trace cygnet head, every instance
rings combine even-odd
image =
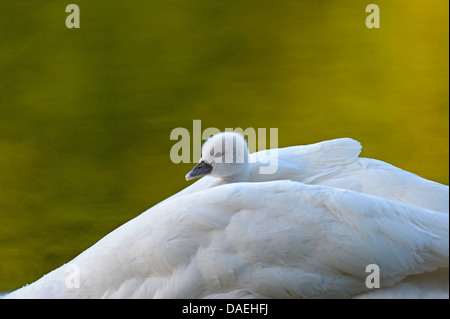
[[[241,182],[248,181],[249,176],[248,149],[247,144],[242,135],[234,132],[222,132],[211,137],[202,145],[202,156],[199,162],[186,176],[186,180],[190,180],[195,178],[204,176],[209,174],[214,177],[222,179],[224,183],[237,182]]]

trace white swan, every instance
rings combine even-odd
[[[263,165],[262,159],[272,156],[268,151],[246,157],[245,146],[241,157],[237,146],[244,141],[237,135],[226,133],[214,137],[203,146],[201,162],[186,178],[207,174],[210,175],[138,216],[109,234],[71,261],[31,284],[9,294],[7,298],[234,298],[244,297],[297,298],[351,297],[369,291],[365,284],[367,264],[376,264],[380,267],[381,287],[387,289],[407,276],[434,271],[440,267],[448,267],[448,210],[443,209],[443,203],[448,200],[448,187],[429,181],[381,162],[357,158],[360,148],[359,143],[349,138],[278,150],[278,171],[270,175],[261,174],[256,169]],[[371,175],[382,176],[391,172],[398,175],[400,183],[385,186],[403,191],[374,197],[382,186],[383,179],[371,180]],[[226,147],[217,155],[218,145],[230,137],[233,141],[232,156],[234,163],[214,159],[228,156]],[[310,183],[339,184],[340,188],[320,185],[308,185],[297,180]],[[417,181],[418,185],[400,185],[409,181]],[[344,190],[342,186],[350,186],[356,190]],[[427,185],[435,191],[432,195],[427,191]],[[424,196],[431,196],[433,203],[427,201]],[[410,190],[414,195],[403,195]],[[287,178],[293,179],[260,182]],[[345,183],[354,180],[360,183]]]
[[[296,146],[278,149],[274,149],[248,154],[247,145],[241,135],[233,132],[226,132],[212,136],[203,146],[201,158],[198,165],[185,176],[189,180],[197,177],[206,176],[204,178],[178,193],[174,196],[187,194],[229,182],[257,182],[281,180],[290,180],[315,185],[320,185],[348,189],[393,200],[420,207],[448,213],[449,209],[449,187],[423,178],[419,176],[378,160],[358,157],[361,151],[361,143],[349,138],[337,139],[304,146]],[[277,170],[270,174],[261,173],[261,168],[267,167],[271,163],[277,166]]]

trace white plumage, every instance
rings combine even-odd
[[[215,135],[203,146],[201,162],[187,175],[188,179],[207,174],[204,178],[121,226],[71,261],[33,283],[10,294],[7,298],[241,298],[266,297],[270,298],[385,297],[403,297],[406,291],[430,289],[434,297],[448,296],[448,280],[442,284],[440,267],[448,268],[449,239],[448,186],[429,181],[380,161],[358,158],[361,145],[352,139],[341,139],[245,155],[246,147],[242,137],[233,133]],[[371,263],[380,267],[381,289],[374,292],[365,286],[366,268]],[[234,163],[220,162],[217,150],[226,138],[234,140],[233,149],[221,148],[223,158],[234,152]],[[279,161],[276,174],[261,174],[259,169],[268,158]],[[68,266],[74,265],[79,272],[79,288],[73,287],[68,282]],[[240,143],[244,143],[241,163],[237,154]],[[416,292],[408,297],[417,297]]]
[[[242,168],[243,176],[233,177],[239,181],[259,182],[281,180],[290,180],[309,184],[348,189],[402,202],[404,203],[448,213],[449,209],[449,190],[448,186],[428,180],[384,162],[374,159],[358,157],[361,151],[361,143],[349,138],[340,138],[309,145],[267,150],[249,154],[248,159],[248,166],[249,174],[247,178],[246,169]],[[245,143],[238,134],[230,132],[214,136],[204,145],[200,162],[204,159],[209,162],[213,160],[209,155],[211,149],[218,145],[223,144],[222,139],[234,139],[238,144]],[[199,181],[175,195],[177,196],[197,191],[228,182],[217,176],[207,175]],[[260,174],[260,167],[267,167],[270,163],[276,163],[278,168],[274,174]],[[247,146],[236,146],[239,149]]]

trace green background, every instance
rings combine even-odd
[[[363,144],[362,156],[380,159],[438,182],[448,184],[448,115],[449,91],[448,0],[377,0],[381,13],[381,29],[368,29],[365,25],[367,1],[297,1],[293,0],[259,1],[232,0],[224,1],[96,1],[74,0],[81,10],[81,29],[67,29],[65,25],[67,1],[34,0],[30,1],[2,0],[0,4],[0,291],[9,291],[31,282],[74,257],[114,229],[153,205],[188,185],[183,177],[193,164],[172,164],[169,155],[174,142],[168,138],[175,127],[184,127],[191,131],[194,118],[202,121],[202,128],[278,128],[280,147],[311,143],[339,137],[353,137]]]

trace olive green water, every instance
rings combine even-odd
[[[191,131],[194,118],[202,120],[202,128],[279,128],[278,146],[305,144],[338,137],[353,137],[363,143],[363,156],[381,159],[435,181],[448,184],[448,113],[449,93],[448,0],[412,1],[388,0],[376,1],[381,10],[381,29],[368,29],[365,25],[365,1],[236,1],[96,1],[74,0],[81,10],[81,29],[67,29],[65,7],[72,2],[43,0],[26,1],[2,0],[0,4],[0,292],[12,290],[30,282],[71,259],[117,227],[163,199],[188,185],[183,177],[193,164],[173,164],[168,154],[175,142],[168,138],[173,128],[184,127]]]

